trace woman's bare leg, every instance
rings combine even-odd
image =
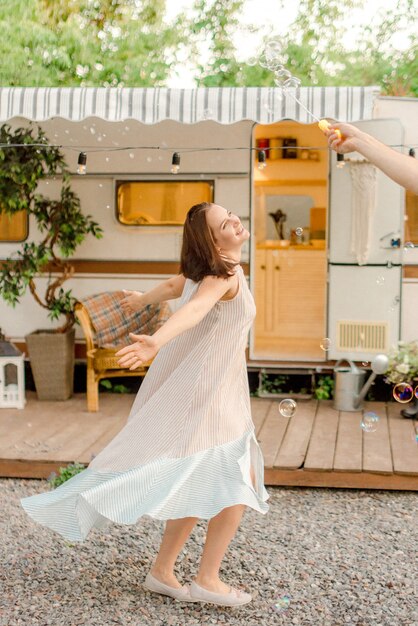
[[[233,538],[238,527],[245,509],[245,505],[234,505],[223,510],[209,521],[208,526],[205,544],[201,559],[198,573],[195,579],[196,583],[206,589],[219,593],[229,593],[229,586],[219,579],[219,571],[221,562],[230,543]]]
[[[161,582],[170,586],[178,588],[182,586],[177,580],[173,571],[176,560],[182,548],[199,518],[195,517],[189,517],[171,520],[167,520],[163,536],[158,554],[151,569],[151,574]]]
[[[221,563],[226,551],[238,528],[245,509],[245,505],[235,505],[224,509],[216,516],[209,521],[205,544],[198,573],[195,579],[197,584],[211,591],[219,593],[229,593],[230,586],[222,582],[219,577],[219,571]],[[254,487],[256,482],[253,467],[250,468],[251,477]]]

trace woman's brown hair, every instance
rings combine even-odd
[[[187,214],[184,225],[182,246],[180,264],[180,272],[187,278],[189,278],[195,282],[200,282],[206,275],[212,275],[227,278],[233,275],[233,270],[236,263],[227,261],[222,258],[216,248],[216,245],[209,227],[206,220],[206,212],[212,205],[212,203],[202,202],[191,207]]]

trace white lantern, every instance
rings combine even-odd
[[[24,356],[12,343],[5,341],[0,341],[0,408],[14,408],[23,409],[25,405],[25,387],[24,364]]]

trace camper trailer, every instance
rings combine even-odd
[[[0,88],[0,119],[15,128],[35,121],[45,131],[51,143],[61,145],[72,174],[72,187],[81,199],[82,208],[104,229],[103,239],[88,238],[79,248],[75,260],[76,274],[68,284],[79,299],[105,291],[128,289],[146,291],[178,272],[183,220],[192,203],[211,200],[236,212],[252,235],[243,251],[242,264],[257,307],[257,316],[249,338],[248,367],[295,368],[319,367],[342,358],[369,362],[375,353],[386,352],[396,341],[417,339],[418,277],[418,200],[353,152],[342,163],[330,149],[314,118],[329,118],[352,123],[394,148],[408,154],[409,147],[418,144],[418,99],[381,97],[376,87],[299,88],[296,99],[274,88],[172,89],[66,89]],[[28,293],[14,310],[0,299],[0,325],[7,336],[24,350],[24,336],[37,329],[54,326]],[[11,256],[26,238],[36,239],[35,227],[26,218],[0,232],[0,260]],[[54,198],[58,193],[60,180],[43,180],[39,191]],[[80,151],[87,153],[87,173],[83,176],[77,175],[77,159]],[[77,327],[77,356],[83,356],[83,336]],[[180,164],[171,171],[174,152],[180,154]],[[170,301],[171,309],[176,310],[179,301]]]

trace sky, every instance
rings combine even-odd
[[[279,0],[246,0],[241,18],[241,24],[260,26],[262,32],[252,35],[247,33],[239,35],[234,40],[237,50],[237,58],[242,61],[256,55],[260,50],[260,41],[263,35],[271,32],[276,38],[285,32],[297,15],[299,0],[285,0],[283,8],[279,8],[280,4]],[[379,13],[394,8],[395,0],[373,0],[364,2],[365,6],[362,10],[351,11],[346,23],[346,28],[342,36],[344,46],[349,49],[355,47],[356,37],[362,24],[372,25],[378,18]],[[169,82],[169,87],[178,87],[191,88],[195,86],[190,71],[187,67],[187,58],[185,58],[177,76],[172,76]],[[174,18],[181,10],[186,10],[192,6],[194,0],[166,0],[167,14],[168,19]],[[392,41],[395,48],[404,49],[407,41],[402,32]]]

